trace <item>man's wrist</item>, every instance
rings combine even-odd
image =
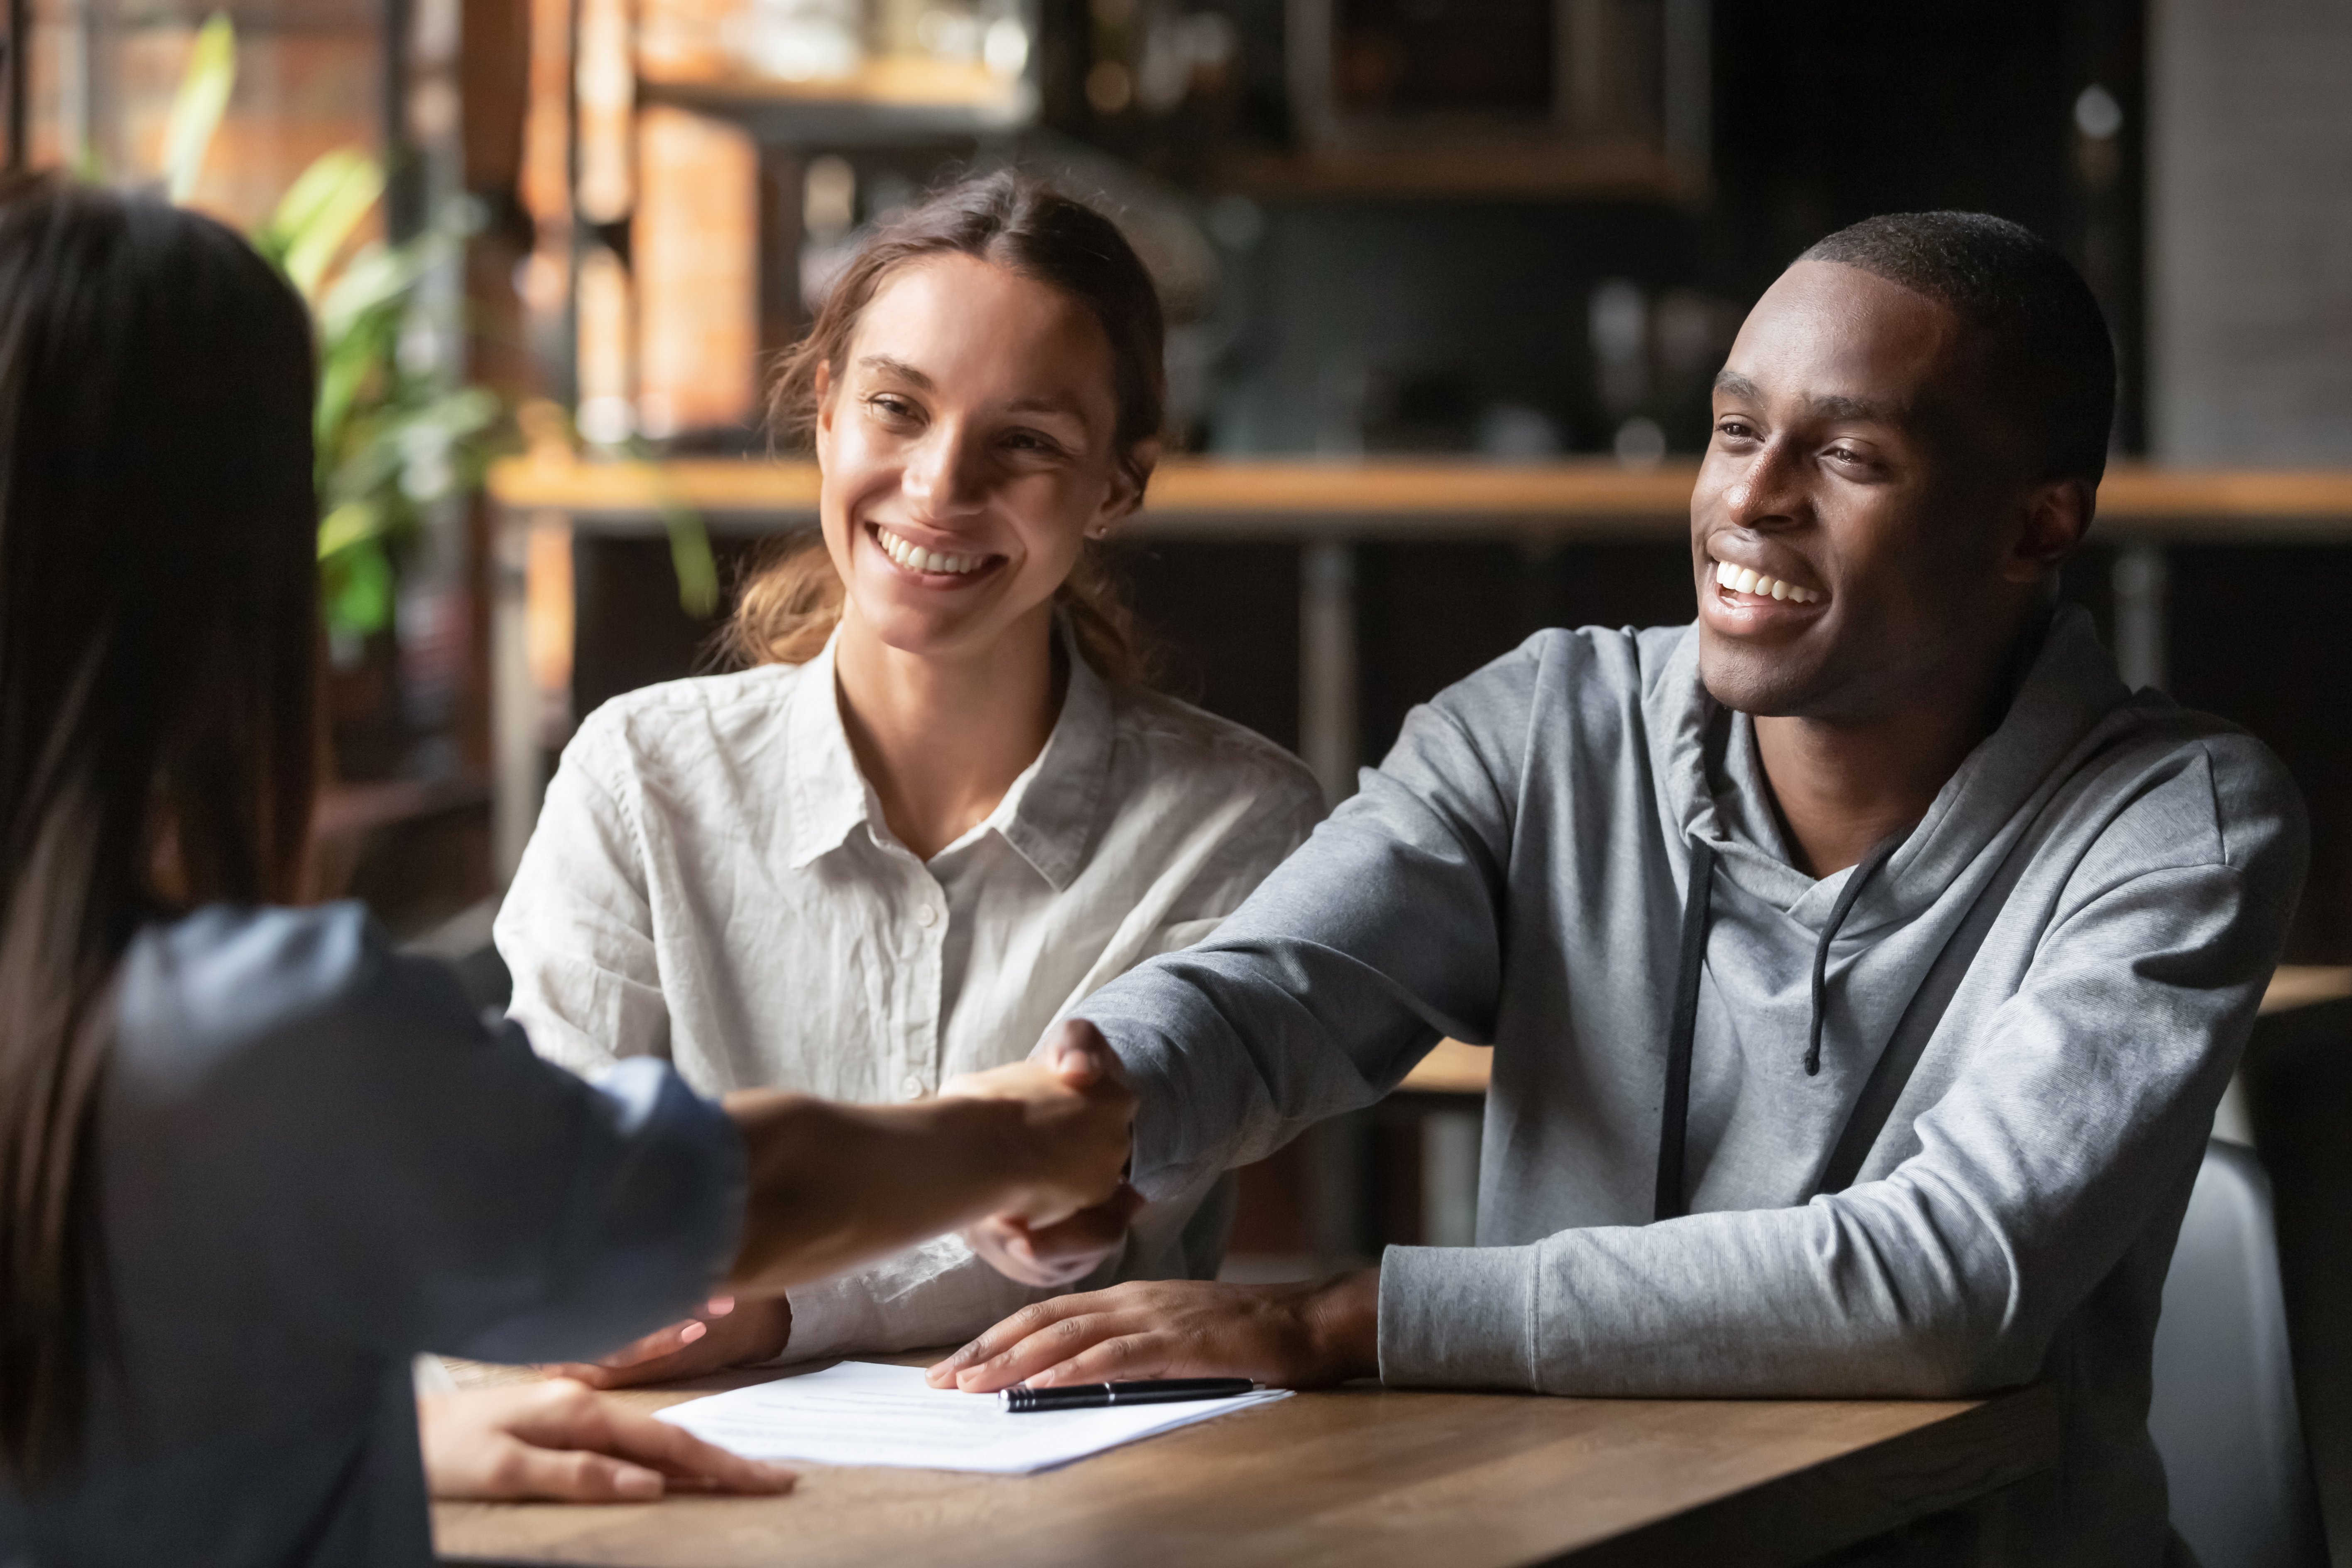
[[[1380,1295],[1380,1269],[1376,1266],[1330,1278],[1313,1288],[1305,1303],[1304,1318],[1310,1353],[1330,1383],[1379,1376],[1378,1314]]]

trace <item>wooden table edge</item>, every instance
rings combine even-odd
[[[1631,1568],[1669,1563],[1801,1563],[1952,1509],[1964,1507],[2055,1469],[2060,1460],[2063,1417],[2054,1387],[2036,1383],[1993,1396],[1895,1437],[1794,1470],[1525,1568]]]
[[[1884,1439],[1773,1474],[1610,1535],[1512,1559],[1508,1568],[1591,1568],[1595,1565],[1733,1562],[1795,1565],[1948,1511],[1973,1505],[2054,1469],[2060,1458],[2062,1416],[2054,1388],[2039,1384],[1953,1404],[1950,1412]],[[616,1556],[515,1556],[504,1542],[487,1554],[439,1550],[432,1561],[454,1568],[545,1568],[561,1561],[622,1563]],[[658,1568],[649,1558],[638,1568]]]

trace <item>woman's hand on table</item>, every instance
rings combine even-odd
[[[797,1478],[789,1469],[740,1458],[567,1378],[423,1396],[417,1400],[421,1447],[430,1494],[440,1500],[645,1501],[676,1491],[776,1494],[790,1490]]]
[[[1317,1387],[1378,1374],[1377,1327],[1379,1273],[1374,1268],[1314,1283],[1265,1286],[1186,1281],[1131,1281],[1099,1291],[1066,1296],[1024,1308],[928,1371],[931,1385],[983,1394],[1024,1383],[1035,1387],[1168,1377],[1245,1376],[1272,1386]]]
[[[787,1297],[754,1298],[712,1297],[702,1314],[655,1332],[592,1364],[566,1364],[546,1368],[551,1373],[600,1389],[677,1381],[706,1375],[727,1368],[771,1361],[782,1354],[789,1341],[793,1318]]]

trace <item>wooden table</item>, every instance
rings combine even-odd
[[[1979,1550],[1998,1552],[2000,1504],[2056,1463],[2060,1425],[2055,1397],[2042,1386],[1972,1402],[1632,1401],[1400,1391],[1352,1385],[1248,1410],[1028,1478],[810,1465],[794,1494],[774,1499],[678,1498],[650,1505],[437,1504],[434,1515],[443,1562],[650,1568],[812,1568],[991,1564],[1000,1568],[1309,1568],[1320,1564],[1517,1568],[1538,1563],[1795,1563],[1932,1514],[1977,1506]],[[652,1408],[693,1396],[648,1390],[625,1396]]]

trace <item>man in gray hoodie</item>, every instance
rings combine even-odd
[[[1139,968],[1083,1005],[1139,1094],[1131,1181],[1145,1197],[1178,1191],[1391,1090],[1443,1034],[1494,1046],[1475,1249],[1391,1248],[1378,1268],[1304,1287],[1136,1283],[1028,1309],[933,1372],[967,1387],[1223,1372],[1304,1385],[1377,1373],[1389,1383],[1631,1396],[1952,1396],[2047,1378],[2064,1406],[2062,1519],[2043,1543],[2053,1562],[2155,1563],[2166,1552],[2166,1483],[2144,1427],[2160,1288],[2212,1115],[2279,953],[2305,861],[2303,811],[2283,768],[2252,738],[2122,683],[2084,612],[2056,604],[2056,573],[2090,526],[2113,412],[2114,356],[2095,302],[2062,257],[2016,225],[1969,214],[1876,218],[1823,240],[1784,274],[1751,312],[1716,384],[1714,433],[1693,498],[1694,626],[1546,632],[1414,711],[1386,761],[1207,943]],[[1036,1268],[1084,1241],[983,1228],[973,1242],[1010,1269]]]

